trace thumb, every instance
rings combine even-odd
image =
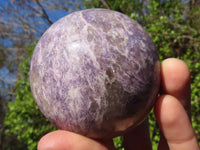
[[[58,130],[47,134],[43,137],[41,139],[38,144],[38,150],[87,150],[91,149],[96,150],[108,150],[114,149],[114,148],[111,142],[109,141],[100,142],[83,136],[78,134],[67,131],[62,130]]]

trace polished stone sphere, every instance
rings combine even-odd
[[[160,63],[158,55],[153,42],[147,33],[137,22],[125,15],[115,11],[103,9],[88,9],[76,12],[62,18],[53,24],[42,36],[35,48],[31,62],[30,73],[30,80],[31,88],[34,98],[42,113],[54,124],[59,128],[77,133],[86,136],[94,138],[108,138],[120,135],[138,125],[148,115],[154,104],[158,93],[160,82]]]

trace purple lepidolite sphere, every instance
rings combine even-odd
[[[135,21],[123,14],[114,11],[103,9],[89,9],[87,10],[79,11],[62,18],[53,24],[43,35],[35,48],[31,63],[30,76],[31,89],[35,100],[43,114],[54,124],[59,128],[77,133],[94,138],[106,138],[115,136],[121,134],[137,125],[142,121],[152,108],[156,99],[159,88],[160,80],[160,61],[153,42],[143,28]]]

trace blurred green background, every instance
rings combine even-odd
[[[50,0],[46,1],[42,0],[5,0],[0,2],[0,90],[0,150],[35,150],[39,139],[45,134],[56,129],[48,120],[43,117],[35,103],[30,90],[29,77],[29,66],[33,50],[39,38],[50,25],[60,18],[74,11],[90,8],[105,8],[115,10],[123,13],[138,21],[146,30],[154,41],[160,56],[160,60],[172,57],[184,60],[188,65],[191,72],[191,86],[192,92],[191,96],[192,124],[196,133],[200,144],[200,0],[82,0]],[[160,132],[156,123],[152,111],[149,116],[151,140],[152,140],[153,149],[156,150],[158,145]],[[114,142],[117,150],[123,150],[123,137],[115,137]]]

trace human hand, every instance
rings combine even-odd
[[[174,58],[170,58],[163,61],[161,65],[161,95],[156,102],[154,110],[157,121],[162,132],[161,139],[157,150],[200,150],[196,136],[191,124],[190,119],[190,79],[190,73],[186,64],[182,61]],[[67,131],[58,130],[50,133],[44,136],[40,141],[38,145],[38,150],[90,150],[88,149],[97,150],[114,150],[112,139],[104,141],[97,141],[74,133]],[[124,134],[124,142],[125,150],[151,150],[151,143],[149,135],[148,120],[145,120],[144,122],[134,129],[128,133]]]

